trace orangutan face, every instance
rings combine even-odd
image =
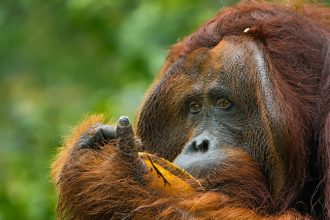
[[[274,195],[279,192],[285,179],[285,162],[274,138],[282,133],[281,126],[274,128],[279,122],[275,120],[274,113],[276,108],[271,81],[262,51],[254,41],[236,37],[229,37],[220,42],[217,46],[211,49],[201,48],[179,59],[170,66],[159,81],[154,87],[146,102],[139,118],[138,131],[146,150],[171,160],[197,178],[207,179],[217,174],[223,174],[224,170],[236,173],[244,173],[245,169],[253,163],[274,189]],[[276,169],[276,175],[270,171]]]

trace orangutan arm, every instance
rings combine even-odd
[[[88,119],[79,127],[75,131],[73,136],[61,150],[53,166],[52,173],[53,182],[56,184],[59,197],[58,206],[58,214],[60,219],[154,219],[162,218],[169,219],[284,219],[302,219],[294,213],[288,213],[275,217],[266,217],[258,215],[253,211],[236,204],[231,204],[230,199],[221,193],[211,192],[199,192],[195,190],[190,190],[186,192],[169,192],[165,190],[166,186],[155,187],[151,182],[148,168],[138,156],[137,151],[137,144],[128,121],[119,122],[117,129],[117,140],[109,128],[108,138],[113,136],[113,140],[106,140],[94,135],[90,128],[98,128],[97,124],[102,123],[102,118],[95,116]]]

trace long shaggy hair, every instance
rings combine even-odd
[[[296,208],[319,216],[326,216],[330,218],[330,113],[330,9],[319,5],[311,5],[295,2],[290,5],[281,5],[262,2],[247,1],[232,7],[223,10],[213,18],[203,25],[195,32],[176,44],[171,49],[164,69],[171,65],[176,59],[202,47],[213,48],[226,36],[238,36],[247,35],[262,43],[263,50],[265,54],[266,61],[271,68],[270,75],[278,102],[283,107],[283,112],[288,120],[292,120],[294,128],[290,129],[292,140],[288,161],[293,160],[298,161],[299,167],[290,167],[293,185],[288,184],[287,194],[282,199],[284,205],[279,208],[284,209],[296,202]],[[299,207],[299,201],[303,201],[308,207]],[[303,165],[308,161],[308,166]]]

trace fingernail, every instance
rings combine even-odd
[[[128,126],[130,124],[129,120],[127,116],[121,116],[119,119],[119,125],[122,126]]]

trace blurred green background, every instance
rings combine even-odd
[[[49,176],[49,167],[63,136],[70,134],[70,129],[87,115],[93,113],[103,113],[114,122],[120,115],[129,115],[133,120],[134,112],[148,86],[164,61],[169,46],[191,32],[213,15],[223,6],[233,4],[236,0],[170,0],[162,1],[140,0],[0,0],[0,208],[0,219],[56,219],[55,209],[56,197]]]

